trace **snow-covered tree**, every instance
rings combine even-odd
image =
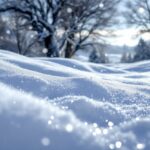
[[[122,55],[121,59],[121,63],[129,63],[133,62],[133,58],[131,54],[131,53],[124,52]]]
[[[121,61],[123,63],[127,62],[128,58],[127,53],[125,52],[122,54]]]
[[[133,57],[131,53],[129,53],[128,56],[128,63],[132,63],[133,61]]]
[[[142,39],[140,39],[138,44],[135,48],[134,62],[135,61],[147,60],[150,59],[150,48],[146,42]]]
[[[91,53],[89,57],[89,61],[95,63],[108,63],[109,61],[107,56],[106,55],[105,51],[104,50],[100,50],[98,51],[94,49]]]
[[[43,41],[45,48],[47,48],[47,56],[51,57],[52,56],[59,56],[59,50],[57,44],[55,32],[56,32],[56,28],[55,28],[57,21],[58,15],[61,9],[61,7],[64,1],[62,0],[17,0],[12,0],[14,1],[8,0],[6,1],[4,0],[0,7],[0,12],[11,11],[12,11],[19,14],[19,19],[21,20],[20,27],[25,28],[27,28],[31,26],[30,30],[34,31],[37,33],[37,37],[38,39]]]

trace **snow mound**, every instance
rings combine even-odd
[[[0,102],[0,150],[50,150],[77,150],[75,149],[84,150],[114,150],[118,149],[125,150],[150,150],[150,65],[150,61],[141,62],[128,65],[124,64],[102,65],[98,65],[90,63],[84,63],[76,60],[60,59],[55,58],[51,59],[45,58],[29,58],[5,51],[0,51],[0,91],[1,95]]]

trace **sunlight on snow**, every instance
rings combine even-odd
[[[109,147],[111,150],[114,150],[115,149],[115,145],[114,144],[110,144]]]
[[[51,125],[52,123],[52,121],[50,119],[48,122],[48,125]]]
[[[98,124],[97,123],[93,123],[93,127],[96,128],[98,127]]]
[[[145,144],[139,143],[138,143],[136,147],[138,150],[143,150],[145,148]]]
[[[117,149],[121,149],[122,147],[122,142],[118,141],[117,140],[115,144],[109,144],[109,149],[112,150]]]
[[[111,129],[114,125],[114,123],[110,121],[109,120],[108,125]]]
[[[56,119],[55,118],[53,115],[49,118],[52,120]]]
[[[41,139],[41,142],[43,146],[49,146],[50,144],[50,139],[46,137],[45,137]]]
[[[116,141],[115,145],[117,149],[120,149],[122,146],[122,142],[120,141]]]
[[[92,133],[95,135],[100,135],[102,132],[100,128],[96,128],[94,132]]]
[[[107,135],[108,133],[108,129],[103,129],[103,131],[102,131],[104,135]]]
[[[73,132],[74,128],[72,124],[67,124],[65,128],[66,131],[70,133]]]

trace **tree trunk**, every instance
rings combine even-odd
[[[19,32],[18,30],[16,34],[17,38],[16,36],[17,40],[18,53],[21,54],[22,54],[22,46],[21,45]]]
[[[71,58],[73,55],[74,50],[74,46],[73,43],[72,43],[68,40],[66,45],[65,54],[65,58]],[[71,34],[68,38],[72,41],[74,41],[74,34]]]
[[[55,37],[52,35],[47,36],[44,40],[45,48],[49,51],[47,53],[47,57],[59,57],[59,51],[57,43]]]
[[[65,52],[65,58],[71,58],[72,56],[73,50],[72,45],[68,40],[67,42]]]
[[[16,30],[15,31],[17,43],[18,51],[19,54],[22,54],[22,47],[21,42],[21,38],[19,30],[19,22],[18,15],[17,13],[15,20],[16,26]]]

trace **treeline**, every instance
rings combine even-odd
[[[126,63],[130,63],[140,61],[146,60],[150,60],[150,42],[147,42],[142,39],[140,39],[138,44],[136,47],[135,45],[134,52],[123,53],[121,60],[121,62]]]

